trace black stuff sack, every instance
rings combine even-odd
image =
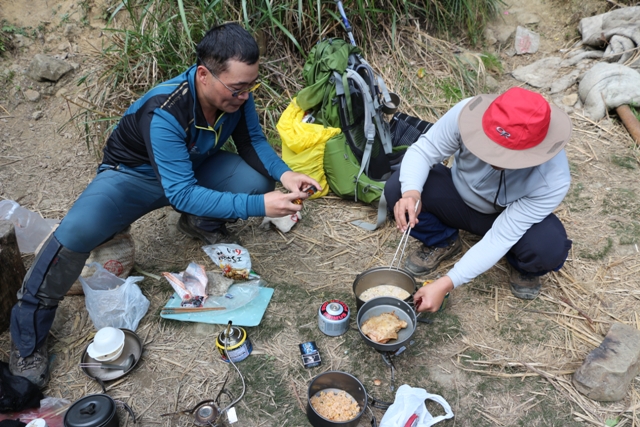
[[[12,375],[9,369],[9,365],[5,362],[0,362],[0,413],[5,413],[20,412],[26,409],[36,408],[40,408],[40,401],[45,397],[37,386],[24,377]]]

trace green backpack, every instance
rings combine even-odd
[[[339,196],[367,203],[379,202],[377,224],[357,223],[363,228],[374,230],[386,221],[386,203],[383,192],[386,179],[391,175],[394,166],[398,165],[407,146],[393,147],[389,123],[385,115],[395,112],[399,99],[396,94],[395,102],[380,77],[376,75],[361,54],[361,50],[341,39],[326,39],[312,48],[303,69],[303,76],[307,86],[296,95],[298,105],[324,126],[341,128],[342,133],[331,138],[326,144],[324,158],[324,170],[331,190]]]

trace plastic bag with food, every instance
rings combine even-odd
[[[180,306],[187,307],[201,307],[204,303],[207,297],[206,289],[208,281],[207,275],[203,266],[191,261],[185,271],[180,273],[173,273],[163,272],[162,275],[168,280],[172,287],[180,297],[182,301]]]
[[[247,249],[237,244],[217,244],[213,245],[207,245],[202,248],[205,252],[222,270],[224,275],[235,280],[245,280],[249,279],[251,268],[251,262],[249,253]]]

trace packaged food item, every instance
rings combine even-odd
[[[315,341],[310,341],[298,345],[302,356],[303,363],[306,368],[316,367],[321,365],[321,358],[317,347]]]
[[[248,280],[251,270],[251,262],[249,253],[247,249],[237,244],[217,244],[204,246],[203,249],[207,254],[222,270],[224,275],[235,280]]]
[[[207,297],[206,288],[208,280],[204,267],[192,261],[185,271],[180,273],[173,273],[163,272],[162,274],[169,282],[173,288],[182,300],[181,307],[202,307]]]

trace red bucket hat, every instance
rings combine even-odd
[[[465,106],[460,114],[458,121],[463,143],[472,153],[485,162],[497,167],[508,169],[520,169],[540,165],[555,156],[570,140],[572,129],[570,118],[562,109],[550,105],[540,94],[517,87],[508,90],[501,95],[479,95],[471,99]]]

